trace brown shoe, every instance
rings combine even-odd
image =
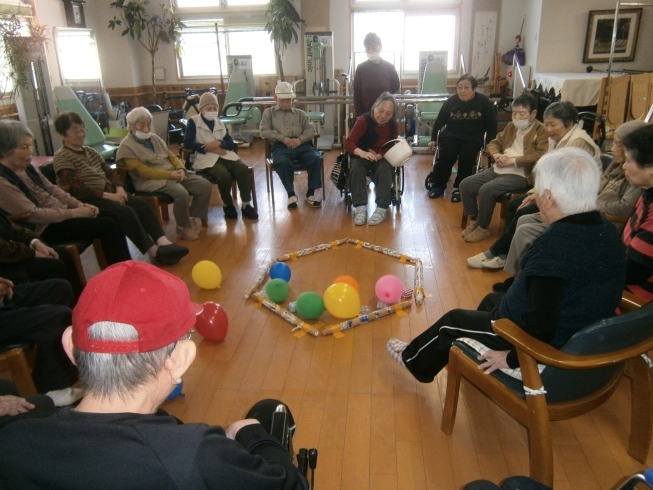
[[[467,242],[473,243],[481,241],[486,239],[490,237],[490,233],[489,229],[485,229],[479,226],[470,233],[463,238]]]

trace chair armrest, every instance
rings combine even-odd
[[[8,216],[8,219],[14,222],[18,222],[25,221],[29,219],[31,213],[27,212],[25,213],[17,214]]]
[[[620,305],[620,309],[625,312],[633,311],[649,303],[649,301],[639,297],[628,291],[623,290],[622,295],[622,299]]]
[[[610,213],[604,213],[605,218],[610,221],[612,222],[619,223],[627,223],[629,219],[628,217],[624,217],[615,215]]]
[[[587,369],[617,364],[636,356],[653,348],[653,337],[628,348],[602,354],[579,356],[562,352],[550,345],[536,339],[530,335],[509,319],[499,319],[492,325],[493,331],[512,344],[517,350],[521,350],[541,363],[550,366],[563,369]]]

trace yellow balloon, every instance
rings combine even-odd
[[[361,305],[358,291],[352,285],[345,283],[334,283],[325,290],[323,297],[325,307],[330,314],[337,318],[343,319],[347,319],[355,317],[359,315]]]
[[[222,276],[220,269],[213,261],[204,260],[195,264],[192,270],[192,279],[197,286],[203,289],[214,289],[220,287]]]

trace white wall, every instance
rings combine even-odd
[[[582,63],[588,17],[588,11],[593,10],[609,9],[614,10],[616,1],[611,0],[572,1],[568,0],[542,0],[542,8],[536,69],[539,72],[584,72],[587,65]],[[635,60],[631,62],[613,63],[613,69],[653,70],[653,57],[651,53],[653,49],[653,37],[650,33],[653,28],[653,8],[644,8],[639,31]],[[591,63],[594,68],[600,70],[607,70],[607,63]]]

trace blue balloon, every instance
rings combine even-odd
[[[282,262],[276,262],[270,269],[269,276],[270,274],[271,279],[281,279],[287,282],[290,280],[291,274],[291,270],[289,266]]]
[[[176,384],[172,392],[170,393],[166,399],[166,401],[170,401],[178,397],[182,397],[186,396],[182,393],[183,385],[183,380],[179,382],[181,383]]]

